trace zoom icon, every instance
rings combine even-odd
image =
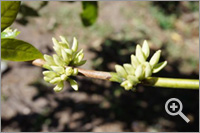
[[[183,107],[182,103],[179,99],[175,98],[170,98],[165,104],[165,109],[168,114],[174,116],[179,115],[188,123],[190,121],[182,112]]]

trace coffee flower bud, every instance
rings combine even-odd
[[[53,55],[53,57],[48,55],[44,55],[44,58],[46,62],[43,66],[45,68],[49,69],[49,71],[45,71],[43,72],[44,76],[44,80],[48,82],[57,85],[54,87],[54,91],[58,92],[62,90],[64,86],[64,81],[67,80],[70,84],[74,90],[78,90],[78,85],[75,80],[70,79],[69,76],[74,76],[78,74],[78,70],[77,68],[73,68],[70,66],[78,66],[83,65],[86,61],[87,60],[83,60],[84,56],[83,50],[81,50],[78,52],[77,53],[78,47],[78,42],[76,38],[74,36],[73,41],[73,43],[70,49],[70,46],[67,40],[62,36],[60,36],[61,41],[59,41],[54,38],[52,38],[53,43],[54,45],[53,47],[56,53],[56,54]]]
[[[129,90],[134,87],[139,83],[140,83],[146,78],[150,77],[152,74],[153,73],[157,73],[167,65],[167,61],[164,61],[160,63],[158,63],[160,58],[161,52],[161,50],[158,50],[152,57],[149,62],[145,60],[149,57],[150,51],[149,46],[146,40],[145,40],[142,47],[139,45],[136,46],[136,56],[132,54],[131,57],[131,64],[125,63],[127,64],[123,64],[123,66],[117,65],[115,65],[116,74],[111,74],[112,76],[112,80],[117,78],[117,81],[122,82],[121,85],[121,86],[125,88],[125,90]],[[118,77],[116,76],[117,74],[118,76]]]
[[[159,61],[161,53],[161,50],[157,50],[159,51],[155,51],[157,52],[154,54],[150,60],[150,62],[149,62],[152,67],[154,67]]]
[[[55,93],[56,92],[61,92],[59,91],[63,90],[64,84],[63,82],[59,82],[54,88]]]
[[[145,56],[145,59],[147,59],[150,53],[149,45],[148,44],[146,40],[143,42],[142,50]]]

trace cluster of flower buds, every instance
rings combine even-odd
[[[167,65],[167,61],[164,61],[160,63],[158,63],[160,58],[161,52],[161,50],[156,51],[148,63],[147,58],[149,57],[150,51],[149,46],[146,40],[145,40],[142,47],[138,44],[136,47],[136,55],[131,54],[131,64],[123,64],[123,66],[117,65],[115,65],[115,68],[118,75],[120,77],[124,80],[123,81],[121,84],[121,86],[125,88],[125,90],[129,90],[133,88],[139,83],[146,78],[151,76],[153,72],[154,73],[157,73]]]
[[[54,56],[50,56],[45,54],[44,57],[44,58],[46,62],[43,66],[45,68],[49,69],[49,71],[43,71],[44,79],[46,81],[52,84],[55,84],[54,90],[55,92],[59,92],[62,90],[63,90],[64,85],[64,81],[68,81],[74,90],[78,90],[78,86],[76,81],[70,78],[69,76],[74,76],[78,74],[78,70],[77,68],[73,68],[73,66],[78,66],[83,65],[86,61],[87,60],[83,60],[84,55],[83,50],[77,51],[78,47],[78,42],[76,38],[73,38],[73,43],[71,49],[70,46],[66,39],[62,36],[60,36],[61,41],[60,42],[53,38],[52,39],[54,45],[53,47],[56,52],[57,53],[52,55]]]
[[[16,29],[13,30],[9,27],[7,28],[2,32],[1,33],[1,38],[16,38],[18,34],[19,36],[20,32]]]

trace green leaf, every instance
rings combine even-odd
[[[6,60],[17,61],[28,61],[40,58],[43,58],[42,52],[41,54],[35,47],[28,43],[21,40],[14,39],[10,39],[4,38],[2,39],[1,40],[1,55],[2,59]]]
[[[1,4],[1,31],[2,31],[13,23],[16,17],[20,7],[20,3],[22,2],[18,1],[2,1]]]
[[[96,20],[98,16],[98,2],[96,1],[83,1],[82,3],[83,11],[80,15],[82,20],[82,22],[84,25],[85,26],[90,26],[95,23]]]

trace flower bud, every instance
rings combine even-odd
[[[143,42],[142,50],[145,56],[145,59],[147,59],[150,53],[149,45],[148,44],[146,40]]]
[[[145,78],[146,78],[152,75],[152,70],[150,65],[147,61],[147,63],[145,63]]]
[[[78,85],[76,81],[74,80],[69,78],[68,81],[69,81],[72,88],[76,91],[78,91]]]
[[[61,92],[59,91],[63,90],[64,84],[63,82],[59,82],[54,88],[55,93],[56,92]]]
[[[153,69],[153,73],[156,73],[163,69],[167,64],[167,61],[163,61],[163,62],[156,64]]]
[[[74,68],[72,75],[74,76],[78,74],[78,69],[76,68]]]
[[[68,65],[70,61],[68,55],[63,48],[62,50],[61,48],[62,57],[65,62],[66,65]]]
[[[131,62],[132,66],[136,69],[139,64],[140,64],[135,55],[132,54],[131,57]]]
[[[130,64],[123,64],[124,67],[127,73],[131,75],[135,75],[135,71],[134,67]]]
[[[47,83],[48,82],[53,79],[49,77],[46,77],[45,75],[44,79]]]
[[[66,46],[64,47],[69,48],[69,44],[66,39],[62,36],[60,36],[60,38],[63,44],[64,43]]]
[[[71,56],[73,53],[74,52],[70,49],[64,49],[67,54]]]
[[[55,65],[55,63],[52,57],[48,55],[44,54],[44,58],[47,63],[47,64],[51,65]]]
[[[136,77],[132,75],[128,75],[127,78],[133,85],[134,86],[138,84],[139,82],[139,81]]]
[[[54,77],[58,75],[54,72],[52,71],[43,71],[43,75],[49,77],[49,78],[53,78]]]
[[[153,68],[158,62],[160,58],[161,52],[161,50],[157,50],[159,51],[155,51],[157,52],[155,53],[154,54],[151,58],[149,62],[152,67]]]
[[[61,56],[61,48],[58,46],[53,46],[53,48],[57,54],[57,55]]]
[[[60,74],[63,74],[64,72],[64,68],[59,66],[51,66],[52,70]]]
[[[68,76],[72,75],[73,71],[74,71],[72,67],[67,67],[65,70],[65,74]]]
[[[54,38],[52,38],[52,39],[54,46],[59,47],[60,47],[60,45],[58,41]]]
[[[63,74],[60,76],[62,81],[66,80],[68,76],[65,74]]]
[[[81,61],[72,65],[76,66],[80,66],[86,63],[86,60],[83,60]]]
[[[127,74],[125,70],[122,66],[118,65],[115,65],[115,67],[117,74],[121,77],[122,77],[126,78],[127,76]]]
[[[78,48],[78,42],[76,38],[74,36],[73,41],[72,48],[71,48],[73,52],[76,52]]]
[[[136,47],[136,56],[138,60],[140,63],[144,63],[146,60],[144,54],[143,54],[141,46],[138,44]]]
[[[128,90],[132,89],[133,85],[132,84],[129,80],[124,80],[126,81],[123,81],[120,85],[126,89],[124,90]]]
[[[54,78],[49,82],[52,84],[56,84],[60,82],[61,80],[61,78],[60,77],[56,77]]]
[[[55,64],[59,66],[64,66],[65,65],[64,62],[58,55],[54,54],[53,57]]]
[[[142,65],[139,65],[136,70],[135,72],[135,76],[140,80],[142,80],[144,77],[144,71]]]

